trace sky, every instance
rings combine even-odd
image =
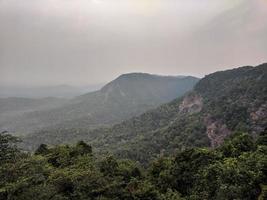
[[[257,65],[267,61],[267,0],[26,0],[0,0],[0,85],[23,85],[27,86],[56,85],[86,85],[107,82],[115,78],[121,74],[133,72],[142,72],[166,75],[192,75],[200,77],[216,71],[247,65]]]

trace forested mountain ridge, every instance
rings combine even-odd
[[[148,104],[149,101],[152,104],[160,104],[163,102],[168,102],[174,99],[183,95],[191,89],[194,88],[193,87],[199,79],[194,77],[188,76],[167,76],[153,75],[145,73],[130,73],[128,74],[124,74],[107,84],[99,91],[104,97],[105,101],[113,101],[114,99],[118,100],[118,98],[124,99],[128,99],[134,103],[141,104]],[[85,100],[93,94],[89,93],[76,98],[80,100]]]
[[[163,105],[156,109],[147,112],[138,117],[133,118],[110,128],[97,129],[92,131],[65,129],[67,130],[45,131],[32,135],[25,139],[26,143],[25,146],[37,146],[41,143],[55,144],[73,142],[80,139],[86,140],[95,147],[97,151],[111,151],[120,157],[127,158],[131,158],[142,162],[146,162],[157,155],[173,153],[173,152],[191,147],[218,146],[223,142],[224,138],[236,131],[244,131],[256,135],[264,130],[267,126],[267,112],[266,108],[267,94],[267,63],[256,67],[245,67],[214,73],[207,76],[198,82],[194,89],[183,97]]]
[[[183,97],[161,107],[157,110],[143,115],[139,118],[135,118],[132,122],[127,122],[132,125],[117,125],[123,128],[114,127],[106,133],[99,142],[99,137],[94,140],[96,146],[102,149],[105,144],[108,144],[106,149],[112,149],[121,157],[129,157],[144,162],[157,155],[162,154],[167,154],[190,147],[196,147],[210,146],[215,147],[220,145],[227,136],[237,131],[249,132],[254,136],[263,131],[267,126],[267,63],[256,67],[244,67],[211,74],[202,79],[195,87],[193,91]],[[125,130],[124,126],[130,126],[132,129]],[[167,111],[168,120],[164,117],[167,115],[163,113]],[[156,127],[150,124],[156,122]],[[141,126],[137,122],[141,122]]]
[[[131,73],[122,75],[99,90],[82,95],[68,101],[55,108],[28,112],[23,115],[16,116],[7,120],[0,121],[0,130],[2,127],[11,132],[22,132],[27,133],[39,130],[45,129],[80,128],[90,129],[96,127],[114,124],[138,115],[163,103],[165,103],[173,99],[182,95],[193,88],[193,87],[199,79],[194,77],[185,76],[179,77],[160,76],[140,73]]]

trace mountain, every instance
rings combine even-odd
[[[78,140],[86,140],[96,148],[99,152],[111,151],[120,157],[134,159],[144,163],[153,158],[159,155],[172,153],[176,151],[192,147],[217,147],[223,142],[225,138],[237,131],[242,131],[249,132],[255,137],[267,127],[267,64],[263,64],[256,67],[248,66],[230,70],[213,73],[205,77],[197,83],[193,90],[181,98],[176,99],[155,109],[109,128],[104,128],[91,131],[79,130],[70,130],[44,131],[38,134],[34,134],[25,138],[25,146],[36,147],[41,143],[55,144],[64,143],[71,143]]]
[[[104,86],[100,91],[100,92],[104,97],[105,102],[117,100],[130,101],[134,104],[160,104],[163,102],[167,102],[184,94],[190,90],[195,85],[198,80],[197,78],[188,76],[165,76],[153,75],[145,73],[132,73],[119,76],[118,78]],[[92,97],[92,93],[91,93],[78,97],[79,100],[87,100]]]
[[[81,128],[90,129],[102,126],[114,124],[130,118],[169,101],[184,94],[193,88],[193,87],[199,79],[194,77],[180,77],[161,76],[139,73],[131,73],[122,75],[106,85],[100,90],[76,97],[55,108],[30,112],[14,117],[13,119],[9,118],[9,121],[0,122],[0,128],[5,127],[8,131],[15,132],[23,132],[27,133],[43,129],[56,130],[66,128]]]

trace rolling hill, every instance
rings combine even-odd
[[[81,128],[88,129],[114,124],[138,115],[163,103],[165,103],[184,94],[193,88],[193,87],[199,79],[194,77],[189,77],[179,76],[175,77],[154,75],[141,73],[131,73],[122,75],[106,85],[100,90],[76,97],[61,104],[57,107],[49,109],[35,110],[14,116],[11,118],[0,120],[0,129],[4,128],[11,132],[17,132],[28,133],[43,129],[56,130],[68,128]]]

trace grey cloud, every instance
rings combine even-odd
[[[100,83],[110,80],[122,73],[138,71],[162,74],[189,74],[201,76],[217,70],[249,64],[253,65],[266,61],[267,57],[267,47],[266,43],[267,23],[260,19],[267,18],[267,4],[261,0],[250,1],[246,0],[229,1],[207,0],[200,1],[192,0],[185,1],[181,0],[93,0],[89,1],[83,0],[72,1],[68,0],[30,0],[26,1],[18,0],[0,0],[0,84],[46,85],[61,84],[70,84],[74,85]]]

